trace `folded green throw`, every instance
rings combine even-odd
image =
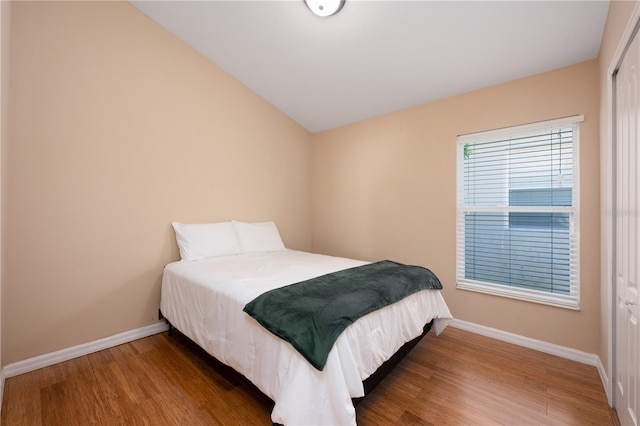
[[[336,272],[266,292],[254,299],[244,307],[245,311],[271,332],[290,343],[318,370],[323,370],[330,351],[338,337],[345,328],[362,316],[400,300],[423,289],[442,289],[441,281],[429,270],[422,267],[405,265],[386,260]]]

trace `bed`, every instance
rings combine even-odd
[[[356,425],[355,409],[352,400],[363,397],[366,391],[363,383],[402,346],[421,335],[427,324],[432,324],[436,335],[443,330],[451,316],[445,301],[438,290],[421,290],[401,300],[361,317],[342,332],[331,349],[322,370],[315,368],[290,344],[271,333],[243,310],[247,304],[265,292],[315,277],[364,265],[368,262],[303,252],[284,248],[274,223],[246,224],[234,221],[229,223],[233,232],[226,232],[224,239],[216,232],[216,248],[200,249],[204,256],[194,255],[187,243],[195,241],[181,224],[174,224],[182,259],[164,267],[162,282],[161,313],[172,325],[218,360],[242,374],[275,403],[271,416],[273,422],[285,425],[317,424]],[[201,230],[195,233],[201,241],[211,242],[212,234],[205,238]],[[221,247],[225,238],[232,247]]]

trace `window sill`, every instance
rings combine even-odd
[[[475,281],[465,280],[461,280],[456,283],[456,288],[460,289],[509,298],[519,300],[579,311],[581,309],[579,299],[577,297],[558,295],[540,291],[521,288],[517,288],[496,284],[489,284]]]

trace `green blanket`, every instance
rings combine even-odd
[[[430,270],[417,266],[409,266],[387,260],[340,271],[269,291],[257,297],[244,307],[245,311],[271,332],[290,343],[318,370],[323,370],[329,353],[337,338],[345,328],[362,316],[400,300],[423,289],[443,289],[440,281]]]

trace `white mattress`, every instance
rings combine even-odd
[[[245,376],[276,403],[272,413],[272,421],[286,425],[355,425],[356,420],[351,398],[364,396],[362,381],[368,377],[403,344],[421,334],[424,324],[434,319],[434,330],[438,335],[451,317],[449,310],[438,290],[423,290],[396,303],[362,317],[341,334],[330,353],[324,371],[316,370],[288,343],[269,332],[243,311],[244,305],[266,291],[328,273],[365,264],[366,262],[289,250],[213,258],[190,262],[175,262],[166,266],[163,274],[161,309],[164,316],[179,330],[220,361],[232,367]]]

